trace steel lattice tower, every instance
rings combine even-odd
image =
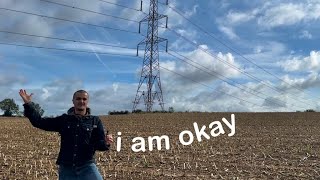
[[[145,44],[145,50],[142,68],[140,79],[135,99],[133,103],[133,111],[137,110],[137,108],[142,96],[144,101],[145,107],[147,112],[151,112],[153,107],[154,101],[156,100],[158,101],[162,111],[164,110],[163,96],[162,91],[160,78],[159,57],[159,52],[158,45],[160,42],[167,41],[166,46],[168,43],[167,39],[162,38],[158,37],[158,20],[166,17],[166,27],[167,25],[168,17],[165,15],[158,14],[158,0],[150,0],[149,14],[139,22],[139,34],[140,32],[141,23],[147,21],[148,23],[147,35],[145,39],[138,44],[137,49],[137,54],[138,56],[139,45]],[[143,84],[146,84],[146,90],[143,90]]]

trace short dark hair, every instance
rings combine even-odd
[[[87,93],[89,98],[89,93],[87,91],[80,89],[82,90],[76,90],[78,91],[74,92],[73,97],[74,100],[76,93]]]

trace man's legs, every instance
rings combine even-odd
[[[76,172],[79,178],[77,179],[82,180],[103,180],[103,179],[97,167],[94,163],[89,163],[91,164],[87,164],[76,168],[77,169]]]
[[[60,165],[59,168],[59,180],[103,180],[103,179],[97,167],[94,163],[90,163],[77,167],[68,166]]]
[[[72,166],[69,166],[59,165],[59,180],[77,180],[77,176],[74,169],[73,170]]]

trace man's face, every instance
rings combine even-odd
[[[87,93],[81,92],[77,92],[79,93],[76,93],[73,100],[74,108],[78,110],[86,110],[88,103],[89,97]]]

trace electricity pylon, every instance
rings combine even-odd
[[[150,0],[149,14],[145,17],[139,22],[139,34],[142,21],[143,22],[148,22],[147,37],[139,43],[137,47],[137,55],[138,57],[139,46],[145,43],[145,50],[142,68],[140,79],[135,99],[133,103],[133,111],[137,110],[137,107],[140,102],[142,96],[144,101],[146,112],[151,112],[156,99],[158,101],[162,111],[164,110],[163,96],[162,91],[160,78],[159,57],[158,43],[166,41],[166,46],[168,46],[168,40],[163,38],[158,37],[158,20],[166,17],[166,26],[167,28],[168,16],[160,14],[158,14],[158,0]],[[145,83],[146,87],[142,85]],[[168,4],[168,0],[166,3]]]

